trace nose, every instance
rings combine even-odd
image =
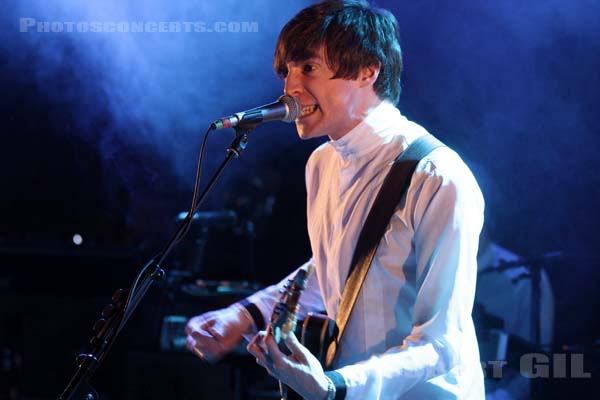
[[[285,77],[284,86],[284,94],[296,97],[301,93],[303,89],[302,82],[302,76],[299,72],[297,68],[289,68],[287,76]]]

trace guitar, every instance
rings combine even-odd
[[[279,300],[274,307],[270,320],[271,333],[279,348],[284,354],[289,355],[290,351],[284,342],[289,333],[297,331],[297,312],[299,308],[298,302],[301,295],[306,287],[307,281],[314,269],[314,264],[309,264],[307,270],[300,269],[294,277],[284,286]],[[324,363],[326,352],[332,338],[330,333],[335,322],[323,314],[309,313],[303,322],[300,337],[301,343],[311,351],[322,364]],[[282,400],[291,400],[303,398],[279,380],[280,395]]]

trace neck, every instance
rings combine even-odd
[[[368,96],[362,104],[352,113],[354,122],[346,131],[340,134],[328,134],[330,140],[339,140],[351,131],[358,125],[365,120],[365,119],[372,111],[374,109],[382,103],[382,100],[380,99],[373,92],[373,96]]]

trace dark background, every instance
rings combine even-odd
[[[262,0],[249,3],[231,0],[208,4],[191,1],[8,1],[0,5],[0,188],[0,346],[20,357],[10,370],[18,372],[22,397],[54,398],[66,384],[73,355],[84,347],[93,321],[116,287],[127,287],[141,264],[156,251],[176,228],[175,216],[189,206],[197,156],[204,129],[217,117],[272,101],[280,95],[282,86],[270,67],[278,30],[307,2],[288,3]],[[391,10],[399,20],[405,68],[400,110],[458,151],[476,172],[486,198],[488,231],[495,240],[527,258],[560,251],[561,256],[546,262],[556,299],[555,344],[569,344],[586,351],[599,336],[598,247],[600,181],[599,136],[600,4],[593,0],[409,2],[386,1],[376,3]],[[149,381],[141,365],[157,365],[152,374],[173,373],[151,382],[166,393],[183,398],[174,388],[184,386],[185,376],[221,376],[224,390],[230,390],[237,369],[201,366],[186,355],[155,353],[161,315],[170,313],[191,314],[226,303],[245,292],[237,289],[231,297],[179,296],[175,271],[192,271],[192,278],[242,280],[264,284],[275,281],[310,255],[305,226],[303,171],[305,159],[321,141],[300,142],[292,125],[273,123],[257,128],[243,157],[233,162],[203,206],[202,211],[235,210],[237,219],[211,223],[208,233],[197,225],[188,241],[164,267],[173,279],[152,291],[98,378],[104,391],[114,398],[135,398],[141,381]],[[62,33],[19,32],[20,18],[35,18],[40,21],[204,21],[208,26],[217,21],[252,21],[257,23],[257,32],[187,33]],[[223,157],[233,133],[226,131],[211,136],[203,175],[204,183]],[[196,238],[208,240],[199,262]],[[75,233],[84,238],[81,246],[73,243]]]

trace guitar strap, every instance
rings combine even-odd
[[[414,172],[419,161],[435,149],[445,145],[429,133],[418,138],[412,143],[395,159],[390,170],[386,176],[383,183],[371,208],[359,236],[337,314],[335,327],[332,340],[328,347],[324,366],[327,370],[331,369],[337,350],[354,305],[380,242],[395,210],[402,197],[406,192]]]

